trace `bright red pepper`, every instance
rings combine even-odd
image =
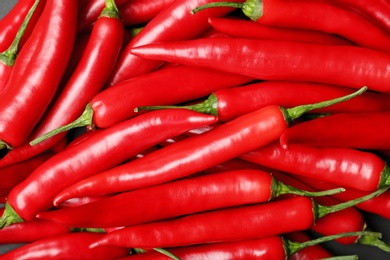
[[[18,30],[23,22],[28,12],[34,4],[36,0],[18,0],[13,7],[0,21],[0,52],[5,51],[12,43],[16,35]],[[39,4],[26,29],[24,36],[21,40],[19,49],[21,49],[24,44],[29,37],[35,25],[41,14],[46,1],[47,0],[40,0],[41,3]]]
[[[85,179],[69,187],[56,196],[55,201],[59,202],[74,197],[89,195],[105,194],[131,190],[158,184],[180,178],[209,168],[265,145],[279,138],[280,134],[287,128],[292,121],[310,110],[330,105],[349,98],[362,92],[358,92],[354,94],[322,103],[301,106],[287,109],[274,105],[268,106],[230,121],[200,135],[196,135],[153,152],[138,160],[117,166]]]
[[[225,122],[247,113],[260,109],[268,105],[279,105],[285,107],[290,107],[327,100],[352,93],[353,89],[333,85],[305,82],[267,81],[257,82],[243,86],[222,89],[218,89],[211,94],[204,102],[192,105],[180,106],[181,108],[185,108],[204,113],[209,113],[218,116],[220,122]],[[386,94],[370,91],[366,91],[364,94],[350,100],[331,106],[311,111],[313,113],[335,113],[365,111],[381,111],[390,109],[390,96]],[[137,109],[140,111],[145,110],[159,109],[167,106],[148,106],[146,100],[143,105]],[[174,108],[178,108],[178,106],[170,106]]]
[[[108,169],[131,158],[146,149],[155,145],[172,136],[178,135],[190,129],[217,122],[217,117],[186,110],[168,111],[155,111],[144,114],[101,131],[82,142],[57,154],[45,162],[10,192],[6,206],[9,210],[4,213],[0,220],[0,226],[5,226],[15,222],[34,219],[37,213],[50,209],[53,205],[54,196],[70,185],[89,176]]]
[[[309,228],[314,224],[316,220],[331,212],[334,212],[355,205],[359,201],[351,201],[346,204],[339,204],[329,207],[314,203],[310,198],[300,196],[291,198],[269,202],[229,208],[205,212],[194,214],[171,220],[153,222],[144,224],[127,227],[108,233],[101,239],[91,245],[92,248],[107,245],[112,245],[136,248],[160,248],[191,245],[215,242],[224,242],[273,236],[290,232],[305,230]],[[383,190],[379,190],[368,197],[358,199],[363,201],[383,193]]]
[[[283,184],[272,177],[269,173],[258,170],[242,169],[244,170],[231,171],[189,178],[151,187],[123,193],[94,203],[90,203],[83,206],[39,213],[36,217],[75,227],[100,228],[124,226],[128,226],[187,215],[194,213],[241,205],[264,202],[284,194],[294,194],[306,196],[321,196],[342,191],[341,189],[315,193],[305,192]],[[123,212],[123,208],[131,207],[132,211]],[[92,213],[95,218],[90,218]]]
[[[0,138],[2,147],[13,147],[21,145],[27,138],[45,112],[55,93],[65,70],[67,62],[71,54],[76,33],[76,23],[77,1],[71,1],[51,0],[46,2],[43,12],[25,46],[21,49],[9,79],[1,94],[0,112],[3,116],[0,122]]]
[[[270,26],[260,24],[253,21],[244,19],[211,17],[209,20],[210,25],[215,29],[232,37],[254,39],[284,40],[297,41],[302,42],[335,45],[351,45],[351,42],[341,37],[327,33],[316,31],[315,30],[299,29]]]
[[[32,7],[28,12],[26,16],[18,30],[16,35],[14,39],[8,48],[4,51],[0,53],[0,91],[2,90],[8,81],[9,78],[18,53],[20,49],[19,45],[22,38],[36,9],[40,2],[39,0],[36,0]]]
[[[350,187],[361,190],[370,191],[389,186],[389,178],[390,170],[385,161],[373,153],[353,149],[332,147],[324,148],[305,145],[290,145],[288,149],[283,149],[278,142],[274,142],[266,146],[242,155],[240,158],[256,163],[266,167],[290,173],[295,175],[299,175],[333,183],[342,187]]]
[[[360,46],[387,52],[390,52],[390,38],[387,32],[356,13],[325,2],[317,1],[297,1],[275,0],[264,1],[256,0],[247,0],[243,3],[213,3],[208,6],[222,7],[227,6],[241,8],[246,16],[258,23],[266,25],[291,28],[306,29],[320,31],[326,33],[338,35],[347,39],[355,43]],[[199,11],[199,9],[195,9],[193,12]]]
[[[390,54],[365,48],[353,46],[340,46],[311,44],[298,42],[244,39],[240,38],[205,38],[201,39],[173,42],[157,43],[135,47],[130,51],[134,54],[147,59],[161,60],[188,65],[202,67],[244,75],[262,80],[305,81],[332,84],[355,88],[366,86],[371,90],[381,92],[390,92],[390,88],[385,84],[390,74]]]
[[[357,112],[355,113],[342,113],[323,117],[297,124],[283,133],[280,138],[280,144],[287,149],[290,144],[301,144],[325,147],[341,147],[371,150],[385,150],[390,149],[390,138],[387,130],[390,126],[388,123],[390,119],[390,112]]]
[[[124,49],[118,61],[118,63],[107,84],[109,86],[153,70],[163,63],[159,61],[152,61],[144,59],[134,55],[130,52],[133,47],[155,42],[180,40],[185,39],[192,39],[202,34],[210,27],[208,23],[208,17],[223,16],[231,11],[231,8],[225,8],[210,10],[193,16],[190,12],[194,7],[213,1],[211,0],[179,0],[174,2],[162,11],[139,32]],[[235,0],[241,2],[244,0]]]
[[[122,19],[123,17],[123,22],[125,26],[132,26],[137,25],[144,24],[152,20],[156,16],[164,9],[174,2],[174,0],[162,0],[158,1],[152,0],[129,0],[119,8]]]
[[[48,237],[20,247],[10,251],[4,254],[0,255],[0,259],[27,259],[31,260],[42,259],[103,259],[107,260],[127,256],[130,250],[126,248],[111,246],[107,247],[103,247],[92,249],[88,246],[97,239],[101,238],[104,235],[99,233],[79,232],[75,233],[71,233]]]

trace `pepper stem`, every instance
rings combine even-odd
[[[273,197],[277,197],[284,194],[293,194],[303,196],[314,197],[331,195],[343,192],[346,190],[343,188],[338,188],[322,191],[314,191],[316,192],[305,191],[283,183],[273,178],[272,183]]]
[[[371,236],[362,235],[358,240],[359,244],[371,246],[374,246],[386,252],[390,252],[390,246],[381,240],[380,238]]]
[[[173,254],[166,250],[162,248],[154,248],[152,249],[162,254],[171,258],[172,259],[176,260],[180,260],[180,258],[179,258]]]
[[[323,260],[357,260],[360,258],[356,255],[347,255],[343,256],[334,256],[320,259]]]
[[[14,223],[24,222],[23,221],[23,220],[15,211],[9,204],[10,203],[6,202],[5,207],[3,214],[0,218],[0,229],[3,228],[4,228]]]
[[[30,20],[34,13],[40,1],[36,0],[33,5],[28,12],[23,22],[18,30],[16,35],[12,43],[9,47],[8,49],[1,53],[0,54],[0,62],[1,62],[10,67],[14,65],[19,48],[19,44],[25,32]]]
[[[30,144],[32,146],[37,144],[57,134],[79,127],[87,126],[91,128],[93,127],[93,121],[92,123],[93,117],[93,110],[90,104],[88,104],[85,109],[81,116],[74,121],[64,126],[62,126],[51,131],[31,141]]]
[[[221,7],[230,7],[234,8],[241,9],[245,15],[249,18],[254,21],[257,21],[263,14],[263,1],[261,0],[247,0],[243,3],[231,2],[214,2],[205,4],[195,8],[191,11],[191,14],[194,14],[202,10],[210,8]]]
[[[353,200],[351,200],[331,206],[327,206],[316,204],[315,203],[316,218],[320,218],[330,213],[336,212],[356,205],[360,203],[371,199],[378,196],[383,193],[387,190],[389,189],[389,187],[385,187],[377,190],[365,196],[360,197]]]
[[[209,114],[216,116],[218,116],[218,99],[216,95],[215,94],[211,94],[206,100],[201,103],[195,104],[196,105],[182,106],[141,106],[134,109],[134,112],[138,112],[141,110],[150,110],[169,109],[179,109],[177,108],[183,109],[187,109],[202,113]]]
[[[330,241],[341,238],[353,236],[364,236],[371,237],[375,239],[381,238],[382,234],[378,232],[360,231],[358,232],[348,232],[332,235],[322,237],[308,241],[304,242],[297,242],[284,239],[285,246],[287,253],[288,257],[289,256],[297,252],[302,249],[322,243]]]
[[[337,98],[331,100],[327,100],[325,101],[312,104],[307,104],[285,109],[286,108],[281,108],[283,112],[287,122],[290,124],[290,123],[304,114],[310,111],[326,107],[342,102],[346,101],[364,93],[367,89],[366,85],[358,90],[351,94]]]
[[[106,0],[105,7],[101,13],[99,17],[103,17],[114,18],[120,19],[120,16],[119,11],[116,5],[115,0]]]
[[[2,140],[0,138],[0,150],[5,149],[12,149],[12,147]]]

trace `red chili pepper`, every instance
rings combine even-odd
[[[54,155],[49,152],[47,153],[43,153],[27,160],[22,162],[16,163],[12,165],[2,168],[0,168],[0,195],[7,195],[14,187],[25,179],[37,168],[44,162]]]
[[[140,31],[130,42],[124,49],[112,74],[107,84],[109,86],[156,69],[163,62],[147,60],[134,55],[130,51],[133,47],[151,43],[153,42],[170,41],[195,38],[203,33],[210,27],[208,23],[208,17],[223,16],[231,11],[231,8],[227,8],[208,10],[204,13],[193,15],[189,12],[196,6],[211,2],[213,0],[180,0],[175,1],[161,12]],[[241,2],[244,0],[235,0]]]
[[[383,150],[390,149],[390,138],[387,130],[389,127],[388,123],[390,119],[390,112],[359,112],[354,113],[344,113],[326,116],[297,124],[283,133],[280,138],[280,144],[287,149],[290,144],[301,144],[325,147],[341,147],[362,149],[369,150]]]
[[[12,250],[4,254],[0,255],[0,259],[30,259],[28,260],[42,259],[114,259],[128,255],[130,250],[126,248],[109,246],[107,247],[102,247],[93,249],[89,248],[90,244],[103,236],[104,235],[99,233],[79,232],[71,233],[48,237],[22,246]]]
[[[25,45],[21,50],[15,63],[14,68],[6,85],[1,93],[0,113],[3,115],[0,124],[0,131],[1,147],[13,147],[21,145],[27,138],[42,116],[47,108],[53,97],[62,77],[72,50],[75,36],[77,5],[77,1],[59,1],[49,0],[46,4],[41,16],[37,23],[35,28]]]
[[[34,219],[36,214],[52,207],[54,196],[70,185],[89,176],[108,169],[127,160],[150,147],[172,136],[178,135],[190,129],[217,122],[217,117],[186,110],[169,111],[156,111],[144,114],[106,129],[92,136],[84,141],[57,154],[37,168],[28,178],[18,185],[10,192],[6,206],[9,210],[4,213],[0,220],[1,227],[23,220],[29,220]]]
[[[298,197],[251,205],[235,207],[193,214],[172,220],[160,221],[127,227],[111,232],[105,235],[97,241],[91,244],[91,248],[108,245],[112,245],[135,248],[160,248],[191,245],[215,242],[224,242],[273,236],[290,232],[305,230],[309,228],[314,224],[316,220],[331,212],[335,212],[342,209],[355,205],[358,201],[350,201],[345,204],[339,204],[329,207],[317,204],[307,197],[298,196]],[[383,192],[383,190],[379,190],[369,196],[358,200],[366,200]]]
[[[362,210],[376,214],[390,220],[390,192],[386,190],[386,192],[377,197],[359,204],[355,206]],[[369,192],[359,190],[351,188],[346,187],[344,193],[333,196],[341,201],[347,201],[359,197],[367,195]],[[296,176],[301,180],[309,185],[318,189],[330,189],[336,186],[333,184],[307,178],[303,178],[302,176]]]
[[[245,260],[249,259],[280,260],[290,259],[311,260],[323,259],[332,255],[317,244],[335,239],[332,237],[323,237],[313,240],[297,242],[284,238],[287,236],[272,236],[270,237],[230,242],[220,242],[198,245],[193,245],[173,248],[169,248],[168,251],[179,259],[195,259],[212,260],[216,259],[235,260],[241,259]],[[148,250],[148,251],[121,258],[118,260],[137,260],[141,259],[156,260],[167,260],[171,258],[160,253],[155,250]],[[355,235],[351,233],[344,233],[339,236]],[[294,258],[295,254],[304,258]],[[303,251],[310,251],[309,255]],[[374,237],[378,236],[374,232]],[[366,234],[371,234],[371,232]]]
[[[5,228],[0,230],[0,244],[9,244],[30,243],[45,238],[62,234],[70,233],[73,229],[69,227],[64,225],[49,221],[43,220],[33,220],[25,222],[16,223]]]
[[[194,213],[241,205],[264,202],[268,201],[283,194],[294,194],[306,196],[322,196],[343,191],[339,189],[313,193],[301,191],[278,181],[265,171],[245,169],[190,178],[124,193],[93,203],[61,210],[56,210],[39,213],[36,217],[75,227],[93,227],[100,228],[124,226],[128,226],[187,215]],[[127,212],[122,209],[130,206],[132,210]],[[94,219],[90,218],[93,213]]]
[[[345,187],[350,187],[361,190],[372,191],[382,187],[387,187],[389,184],[389,175],[390,171],[385,161],[373,153],[353,149],[332,147],[324,148],[305,145],[290,145],[288,149],[283,149],[278,142],[274,142],[266,146],[242,155],[240,158],[271,168],[297,175],[309,177],[319,180],[330,182]]]
[[[387,32],[354,12],[320,1],[296,1],[274,0],[267,1],[253,0],[248,0],[243,3],[230,2],[216,2],[193,9],[193,13],[197,13],[200,10],[211,7],[230,7],[241,8],[246,16],[256,22],[261,24],[282,27],[314,30],[341,36],[360,46],[387,52],[390,52],[390,38]]]
[[[305,82],[265,81],[264,81],[242,86],[216,90],[204,102],[192,105],[182,106],[181,107],[204,113],[209,113],[218,116],[220,122],[224,122],[229,121],[237,117],[264,107],[268,105],[279,105],[285,107],[290,107],[327,100],[352,93],[353,89],[333,85]],[[390,98],[387,94],[370,91],[366,91],[364,94],[350,100],[327,107],[311,111],[314,113],[334,113],[364,111],[381,111],[390,109]],[[160,109],[161,107],[168,108],[170,106],[147,106],[145,100],[144,105],[138,108],[139,111],[146,110]],[[176,108],[179,106],[172,106],[171,107]]]
[[[210,25],[216,30],[232,37],[255,39],[284,40],[297,41],[302,42],[335,45],[351,45],[351,42],[341,37],[327,33],[317,31],[313,30],[290,28],[263,25],[250,20],[231,18],[226,17],[222,18],[216,17],[209,18]]]
[[[83,5],[83,9],[80,9],[78,13],[77,32],[79,33],[83,33],[88,32],[92,30],[94,26],[94,24],[98,19],[106,4],[106,0],[87,0],[87,3]],[[124,4],[130,0],[115,0],[115,4],[118,8]]]
[[[0,52],[5,51],[12,43],[16,35],[18,30],[22,24],[27,14],[36,1],[34,0],[18,0],[15,4],[11,10],[0,20]],[[41,14],[46,1],[47,0],[40,0],[41,3],[39,4],[26,29],[24,36],[21,40],[19,49],[21,49],[24,44],[29,37],[35,25]]]
[[[287,109],[277,106],[269,106],[251,113],[246,114],[200,135],[193,136],[180,142],[173,144],[151,153],[138,160],[115,167],[85,179],[69,187],[56,196],[55,201],[59,202],[74,197],[89,195],[105,194],[131,190],[158,184],[187,176],[194,173],[199,172],[265,145],[279,138],[280,134],[287,128],[292,121],[308,111],[336,103],[354,96],[354,94],[337,99]]]
[[[28,12],[26,16],[18,30],[14,39],[8,48],[4,51],[0,53],[0,90],[2,90],[8,81],[9,78],[18,53],[20,48],[19,44],[23,36],[36,9],[40,1],[36,0],[34,4]]]
[[[131,26],[138,25],[146,23],[150,21],[162,11],[174,2],[174,0],[162,0],[158,1],[152,0],[144,1],[146,0],[129,0],[119,8],[122,19],[123,17],[123,22],[125,26]]]
[[[324,45],[285,41],[260,40],[236,38],[203,38],[201,39],[173,42],[156,43],[143,46],[134,47],[130,52],[143,58],[168,61],[170,62],[219,70],[265,80],[302,81],[325,83],[357,88],[366,85],[371,90],[388,93],[390,89],[386,83],[390,73],[390,54],[356,46],[342,46]]]

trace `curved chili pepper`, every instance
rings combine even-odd
[[[158,184],[186,176],[209,168],[265,145],[279,138],[280,134],[287,128],[292,121],[308,111],[346,100],[364,91],[364,88],[351,95],[328,101],[286,109],[278,106],[268,106],[230,121],[200,135],[193,136],[180,142],[173,144],[151,153],[138,160],[115,167],[85,179],[69,187],[56,196],[55,201],[59,202],[74,197],[88,195],[105,194],[136,189]]]
[[[43,153],[27,160],[22,162],[16,163],[7,167],[0,168],[0,195],[7,195],[17,184],[21,182],[25,179],[37,168],[44,162],[54,155],[49,152],[47,153]]]
[[[4,254],[0,255],[0,259],[27,259],[31,260],[40,259],[102,259],[114,259],[128,255],[130,250],[126,248],[113,246],[103,247],[93,249],[89,248],[90,244],[97,239],[101,238],[104,235],[100,233],[80,232],[71,233],[48,237],[20,247],[12,250]]]
[[[67,62],[71,54],[76,33],[75,31],[76,25],[77,1],[59,1],[49,0],[46,4],[41,16],[37,23],[35,28],[29,39],[21,50],[15,63],[14,68],[6,85],[1,93],[0,113],[2,116],[0,123],[0,131],[1,147],[13,147],[21,145],[27,138],[46,110],[54,95],[65,70]]]
[[[202,97],[218,89],[226,88],[236,86],[252,80],[248,77],[195,68],[184,66],[174,66],[138,76],[122,82],[97,94],[89,103],[80,118],[62,127],[59,127],[48,133],[47,136],[54,135],[67,130],[77,127],[86,126],[90,127],[106,128],[130,118],[138,114],[134,110],[139,104],[159,104],[163,103],[168,104],[182,102]],[[165,94],[173,88],[176,90],[168,95]]]
[[[325,147],[341,147],[362,149],[371,150],[383,150],[390,149],[390,140],[387,129],[389,128],[390,112],[368,112],[344,113],[332,115],[300,123],[285,131],[280,138],[280,144],[287,149],[290,144],[301,144]],[[367,136],[370,132],[376,134],[371,134]],[[326,132],[322,130],[327,129]]]
[[[26,243],[30,243],[41,239],[58,235],[63,234],[69,233],[74,230],[67,226],[53,222],[44,220],[34,220],[25,222],[16,223],[5,228],[0,230],[0,244],[9,244]]]
[[[17,34],[17,32],[21,26],[27,14],[34,4],[36,0],[18,0],[12,8],[0,21],[0,52],[7,50],[14,40]],[[45,5],[46,0],[40,0],[41,3],[37,6],[35,13],[32,17],[20,42],[19,49],[21,49],[24,44],[31,34],[33,29],[39,18]]]
[[[92,30],[96,21],[97,21],[99,17],[106,5],[106,0],[87,0],[87,3],[83,5],[83,9],[79,10],[78,15],[77,32],[79,33],[83,33],[88,32]],[[118,7],[118,8],[130,0],[115,0],[114,4]]]
[[[381,92],[389,92],[390,88],[385,83],[389,77],[390,71],[390,54],[356,46],[341,46],[312,44],[308,43],[285,41],[260,40],[236,38],[203,38],[201,39],[172,42],[157,43],[135,47],[130,52],[143,58],[161,60],[188,65],[202,67],[244,75],[258,79],[267,80],[302,81],[325,83],[355,88],[359,88],[364,85],[368,86],[370,90]]]
[[[337,189],[321,192],[305,192],[283,184],[264,171],[243,169],[190,178],[120,194],[115,196],[79,207],[74,207],[62,210],[57,210],[39,213],[36,217],[75,227],[95,227],[99,228],[124,226],[128,226],[186,215],[194,213],[247,204],[265,202],[284,194],[294,194],[306,196],[322,196],[342,191],[342,189]],[[122,209],[131,206],[132,210],[127,213]],[[94,214],[94,218],[90,219],[90,214]]]
[[[317,204],[307,197],[299,196],[265,203],[228,208],[194,214],[171,220],[159,221],[127,227],[111,232],[105,235],[97,241],[91,244],[91,248],[108,245],[122,246],[136,248],[160,248],[191,245],[192,244],[201,244],[219,241],[224,242],[265,237],[296,231],[306,230],[312,226],[316,220],[331,212],[335,212],[342,209],[355,205],[359,201],[350,201],[345,204],[341,203],[330,207]],[[384,190],[378,190],[370,196],[358,199],[363,201],[383,193]],[[365,239],[363,235],[360,239]]]
[[[168,251],[180,259],[202,259],[206,260],[223,259],[227,260],[250,259],[266,260],[305,259],[323,259],[332,255],[318,244],[332,240],[336,237],[323,237],[316,239],[297,242],[289,239],[284,236],[270,236],[270,237],[230,242],[218,242],[199,245],[193,245],[173,248],[169,248]],[[119,259],[120,260],[137,260],[141,259],[156,260],[167,260],[169,258],[154,250],[150,250],[143,253],[139,253]],[[365,233],[344,233],[336,236],[347,236]],[[381,234],[369,232],[368,236],[376,237]],[[304,258],[308,255],[304,251],[310,250],[309,258]],[[294,258],[295,255],[303,256],[303,258]]]
[[[139,32],[129,43],[124,49],[120,56],[116,67],[107,83],[108,86],[114,85],[120,82],[156,69],[163,62],[147,60],[134,55],[130,52],[133,47],[151,43],[195,38],[203,33],[210,27],[207,18],[215,16],[223,16],[231,11],[231,8],[227,8],[208,10],[204,13],[200,13],[196,15],[191,15],[190,11],[195,7],[212,1],[213,0],[179,0],[174,2],[162,11]],[[244,0],[234,0],[241,3]]]
[[[172,136],[178,135],[190,129],[217,122],[217,117],[186,110],[169,111],[156,111],[144,114],[101,131],[82,142],[57,154],[45,162],[10,192],[6,206],[9,210],[4,213],[0,220],[1,227],[17,222],[34,219],[36,214],[52,207],[54,196],[70,185],[82,179],[112,167],[129,159],[148,148],[153,146]]]
[[[362,210],[376,214],[390,220],[390,192],[386,190],[386,192],[377,197],[359,204],[355,206]],[[347,187],[346,188],[342,195],[340,194],[334,197],[341,201],[347,201],[359,197],[367,195],[369,192],[359,190]],[[318,189],[330,189],[336,186],[333,184],[321,181],[315,180],[301,176],[296,176],[301,180],[311,186]]]
[[[226,122],[244,114],[248,113],[269,105],[279,105],[285,107],[290,107],[327,100],[352,93],[353,89],[333,85],[305,82],[266,81],[263,81],[242,86],[216,90],[203,102],[194,105],[180,106],[181,108],[185,108],[204,113],[209,113],[218,116],[220,122]],[[311,111],[314,113],[335,113],[359,111],[381,111],[390,109],[390,98],[387,94],[370,91],[366,91],[364,94],[350,100],[327,107]],[[137,108],[139,111],[166,108],[178,108],[179,106],[149,106],[145,104]]]
[[[127,3],[123,4],[119,9],[122,19],[123,17],[123,22],[125,26],[132,26],[146,23],[152,20],[156,16],[164,9],[174,2],[174,0],[162,0],[158,1],[152,0],[144,1],[146,0],[128,0]]]
[[[288,149],[283,149],[278,142],[274,142],[266,146],[242,155],[240,158],[271,168],[294,174],[308,177],[337,184],[343,187],[350,187],[361,190],[372,191],[382,187],[387,187],[389,184],[389,175],[390,171],[385,161],[373,153],[347,148],[322,147],[317,147],[305,145],[290,145]]]
[[[210,17],[209,20],[210,25],[216,30],[232,37],[255,39],[284,40],[297,41],[302,42],[335,45],[351,45],[351,42],[341,37],[327,33],[311,30],[279,27],[263,25],[250,20],[231,18]]]
[[[14,64],[18,53],[20,48],[19,47],[20,42],[25,33],[31,19],[40,1],[36,0],[31,8],[26,15],[26,16],[18,30],[14,39],[8,48],[4,51],[0,53],[0,91],[4,88],[9,78]]]
[[[308,29],[341,36],[360,46],[386,52],[390,52],[390,38],[387,32],[354,12],[320,1],[295,1],[273,0],[268,1],[252,0],[247,0],[243,3],[230,2],[217,2],[202,6],[193,10],[193,14],[207,7],[232,7],[241,8],[246,16],[259,24],[291,28]]]

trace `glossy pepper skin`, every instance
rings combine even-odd
[[[306,145],[290,145],[288,149],[283,149],[278,142],[274,142],[266,146],[242,155],[240,158],[271,168],[298,175],[329,182],[345,187],[350,187],[361,190],[368,191],[373,191],[389,185],[389,169],[385,161],[373,153],[361,151],[355,149],[331,147],[318,147]]]
[[[77,1],[48,0],[36,25],[30,37],[20,52],[6,86],[0,94],[2,101],[0,105],[0,113],[2,117],[0,124],[0,138],[2,142],[2,147],[13,147],[21,145],[27,138],[44,113],[52,99],[59,84],[66,67],[67,62],[70,57],[72,51],[76,33]]]
[[[211,0],[180,0],[175,1],[161,12],[144,27],[129,43],[124,49],[119,58],[118,63],[107,83],[110,86],[131,78],[156,69],[163,62],[157,61],[152,61],[144,59],[134,55],[130,52],[133,47],[156,42],[161,42],[195,38],[202,34],[210,28],[207,19],[213,16],[222,16],[232,11],[232,8],[224,8],[213,10],[205,10],[205,12],[193,16],[190,11],[197,6],[206,3],[211,2]],[[237,2],[242,2],[242,0],[234,0]]]
[[[114,259],[128,255],[130,250],[126,248],[118,247],[103,247],[90,250],[89,245],[97,239],[104,235],[100,233],[77,232],[75,233],[70,233],[48,237],[20,247],[10,251],[0,256],[0,259],[4,260],[9,259],[28,259],[32,260],[43,259]]]
[[[190,129],[217,122],[217,117],[186,110],[171,111],[156,111],[144,114],[101,131],[82,142],[67,149],[57,154],[44,163],[10,192],[7,206],[14,211],[11,215],[6,210],[1,219],[1,225],[5,226],[23,220],[32,220],[38,212],[47,210],[53,206],[53,199],[60,191],[77,181],[112,167],[163,141],[171,136],[178,135]]]
[[[286,109],[276,105],[271,105],[239,117],[212,129],[202,134],[193,136],[151,153],[138,160],[120,165],[80,181],[66,189],[56,196],[55,201],[60,202],[70,198],[87,195],[106,194],[136,189],[158,184],[184,177],[194,173],[199,172],[253,150],[266,145],[279,138],[280,134],[296,119],[309,111],[344,101],[352,98],[363,93],[367,88],[362,88],[352,94],[331,100],[313,104],[309,104]]]
[[[385,150],[390,149],[390,140],[387,129],[390,128],[388,124],[390,117],[390,111],[385,111],[381,112],[368,112],[342,113],[335,115],[331,115],[300,123],[285,131],[280,138],[280,144],[287,149],[290,144],[300,144],[324,147],[340,147],[361,149],[368,150]],[[326,128],[326,132],[322,130]]]
[[[390,88],[385,83],[390,73],[390,54],[365,48],[353,46],[341,46],[310,44],[306,43],[286,41],[259,40],[235,38],[204,38],[199,39],[175,42],[168,42],[151,44],[144,46],[135,47],[130,51],[134,54],[147,59],[161,60],[188,65],[196,66],[249,76],[257,79],[266,80],[306,81],[344,86],[354,88],[360,88],[368,85],[370,90],[381,92],[389,92]]]
[[[63,210],[58,210],[38,213],[36,217],[76,227],[110,227],[129,226],[154,221],[182,216],[194,213],[222,208],[268,201],[283,194],[299,194],[305,196],[316,196],[321,194],[305,193],[287,186],[273,178],[269,173],[258,170],[245,169],[234,171],[230,171],[189,178],[133,191],[122,193],[106,199],[79,207],[74,207]],[[131,207],[132,211],[122,212],[125,207]],[[89,217],[94,212],[94,219]]]

